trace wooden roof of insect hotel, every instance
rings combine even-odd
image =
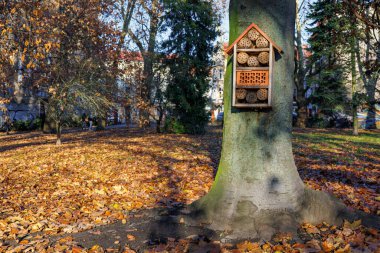
[[[256,24],[252,23],[234,42],[224,51],[228,54],[231,55],[233,52],[234,45],[238,43],[241,39],[245,37],[252,28],[256,29],[264,38],[268,40],[279,53],[283,53],[283,49],[276,44],[270,37],[259,28]]]

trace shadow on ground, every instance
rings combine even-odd
[[[151,248],[156,248],[162,245],[166,246],[171,242],[187,239],[190,243],[184,251],[189,252],[219,252],[220,248],[219,244],[210,243],[213,241],[219,241],[221,233],[209,229],[203,226],[193,226],[186,224],[182,217],[185,213],[183,206],[180,205],[172,208],[159,208],[135,212],[131,214],[126,224],[119,222],[113,224],[96,227],[97,228],[74,234],[70,234],[79,245],[85,248],[90,248],[95,245],[99,245],[105,249],[110,248],[121,250],[127,246],[139,253]],[[68,235],[50,237],[52,242],[56,241]]]

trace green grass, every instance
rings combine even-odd
[[[322,147],[337,148],[342,148],[342,144],[343,145],[348,148],[350,146],[355,146],[357,153],[361,154],[365,152],[369,149],[380,149],[380,131],[375,130],[373,131],[363,131],[357,136],[352,135],[349,130],[323,130],[307,129],[309,130],[294,129],[293,136],[295,140],[305,141],[311,143],[313,148],[317,149]]]

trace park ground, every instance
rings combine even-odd
[[[63,135],[63,146],[55,146],[55,135],[45,135],[38,132],[4,134],[0,132],[0,252],[133,252],[135,242],[147,243],[132,231],[122,236],[116,234],[112,245],[87,245],[76,240],[76,234],[83,231],[90,231],[91,235],[102,234],[102,228],[116,224],[122,226],[138,216],[138,211],[154,208],[170,208],[190,203],[206,194],[211,186],[217,169],[221,149],[222,131],[220,127],[209,127],[207,134],[199,136],[162,134],[134,129],[112,129],[100,132],[68,131]],[[293,136],[293,152],[299,172],[306,185],[314,189],[328,192],[338,197],[353,210],[360,210],[376,216],[380,216],[380,130],[361,131],[360,136],[352,136],[350,130],[319,129],[295,129]],[[299,235],[280,234],[269,242],[244,242],[233,244],[204,237],[171,238],[150,244],[147,252],[322,252],[380,252],[380,235],[378,230],[362,226],[359,220],[353,223],[346,222],[340,228],[325,223],[319,225],[303,224],[299,229]]]

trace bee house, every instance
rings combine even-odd
[[[233,87],[232,106],[239,108],[270,108],[272,103],[272,88],[274,61],[274,50],[277,50],[280,54],[283,50],[278,46],[256,25],[252,23],[237,39],[235,42],[226,49],[226,53],[233,56]]]

